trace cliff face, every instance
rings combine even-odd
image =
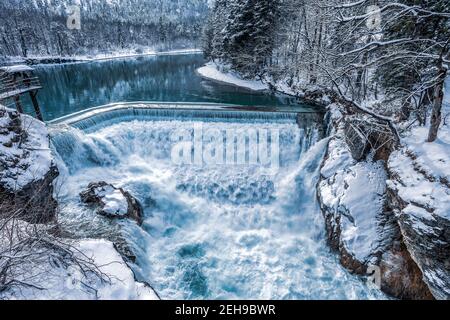
[[[435,290],[432,284],[427,279],[443,271],[436,266],[443,264],[439,262],[450,255],[447,246],[436,240],[448,237],[449,227],[442,221],[435,221],[434,226],[440,230],[438,238],[431,230],[409,223],[411,217],[408,211],[404,211],[405,201],[397,196],[397,190],[392,187],[393,172],[389,167],[391,160],[387,161],[382,159],[395,157],[396,151],[389,157],[389,152],[366,153],[367,146],[350,137],[351,133],[348,129],[349,115],[344,115],[338,105],[329,105],[330,132],[331,136],[327,154],[322,165],[320,181],[318,185],[318,197],[324,216],[330,246],[339,253],[341,264],[350,271],[367,277],[381,289],[394,297],[406,299],[422,299],[445,298],[445,296]],[[424,236],[433,238],[427,245],[418,250],[419,231]],[[419,261],[428,261],[431,266],[428,272]],[[447,278],[440,283],[449,283]],[[354,145],[348,144],[349,139]],[[429,251],[434,245],[434,251]],[[425,254],[427,259],[422,259]]]
[[[53,182],[59,174],[51,153],[49,139],[45,124],[33,118],[2,107],[0,111],[0,199],[1,207],[0,218],[12,216],[33,223],[47,223],[56,220],[57,212],[57,202],[53,196]]]
[[[424,143],[428,131],[424,128],[414,128],[404,139],[404,146],[391,154],[387,166],[389,176],[388,185],[389,204],[397,219],[400,231],[406,247],[412,258],[422,272],[426,283],[435,297],[439,299],[450,299],[450,161],[449,157],[450,141],[448,140],[450,129],[448,125],[443,125],[440,130],[440,137],[435,143]]]

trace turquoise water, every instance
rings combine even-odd
[[[196,70],[205,63],[202,54],[181,55],[149,56],[82,63],[44,66],[37,66],[37,73],[43,85],[43,89],[39,91],[38,98],[45,120],[50,120],[89,108],[116,102],[151,101],[192,102],[211,102],[242,105],[247,106],[293,106],[306,111],[314,110],[310,106],[303,104],[296,98],[279,94],[272,94],[257,92],[216,83],[202,78],[196,74]],[[25,109],[32,114],[32,107],[28,97],[24,97]]]

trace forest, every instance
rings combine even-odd
[[[71,9],[74,2],[70,0],[9,0],[0,2],[0,56],[20,56],[41,55],[64,56],[90,54],[130,48],[137,49],[141,48],[174,49],[189,47],[195,47],[200,37],[203,18],[207,13],[207,0],[163,0],[151,1],[129,0],[115,0],[111,1],[101,0],[79,0],[80,15],[79,28],[68,29],[67,24],[68,20],[72,13]]]

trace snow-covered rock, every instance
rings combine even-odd
[[[90,183],[86,190],[81,193],[80,196],[83,202],[96,207],[97,213],[112,218],[130,218],[135,220],[140,226],[142,222],[143,209],[139,202],[129,193],[121,188],[117,188],[112,185],[105,182]]]
[[[92,259],[95,265],[97,265],[104,274],[108,275],[111,283],[104,285],[98,284],[98,299],[107,300],[157,300],[159,299],[153,289],[147,284],[141,282],[137,282],[133,273],[116,250],[111,242],[104,240],[83,240],[78,245],[78,249],[86,256]]]
[[[387,188],[387,174],[384,160],[374,160],[374,155],[370,154],[365,158],[358,161],[352,156],[352,152],[346,141],[345,118],[337,105],[331,105],[329,114],[327,118],[331,125],[330,133],[334,136],[330,139],[327,153],[321,168],[321,178],[317,188],[319,201],[325,218],[327,234],[330,246],[339,253],[341,264],[351,271],[364,276],[369,271],[378,270],[380,285],[382,290],[394,296],[408,299],[415,298],[424,299],[431,298],[431,294],[422,279],[421,271],[414,262],[404,244],[397,221],[392,211],[388,209],[386,192]]]
[[[374,256],[382,240],[377,231],[384,204],[384,194],[386,186],[386,174],[382,163],[371,161],[356,162],[352,157],[343,140],[334,138],[330,141],[328,155],[321,171],[322,179],[319,186],[321,203],[328,229],[332,246],[341,251],[345,249],[345,252],[361,265],[356,267],[357,263],[353,263],[357,272],[364,274],[363,266],[375,262]]]
[[[388,182],[389,193],[397,205],[394,211],[398,217],[399,225],[407,247],[414,260],[423,272],[425,282],[427,283],[435,297],[441,299],[450,299],[450,162],[450,129],[449,125],[443,125],[440,130],[438,140],[432,143],[425,143],[428,131],[426,127],[414,128],[409,135],[404,138],[404,147],[394,152],[389,159],[388,166],[390,178]]]
[[[55,219],[57,203],[53,197],[52,181],[59,175],[51,152],[48,133],[45,124],[29,116],[20,114],[15,111],[0,106],[0,198],[3,208],[0,216],[19,210],[21,218],[35,222],[45,222]]]

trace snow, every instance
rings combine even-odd
[[[12,66],[4,67],[0,68],[0,70],[5,72],[8,73],[24,72],[29,71],[33,71],[33,68],[30,67],[26,65],[14,65],[16,66]]]
[[[236,86],[241,87],[255,91],[263,91],[268,89],[267,85],[260,81],[254,80],[246,80],[241,78],[237,73],[229,72],[223,72],[218,69],[218,65],[211,62],[205,65],[197,70],[198,74],[203,77],[207,79],[224,83]]]
[[[139,53],[136,52],[136,50],[125,50],[117,51],[109,53],[101,53],[92,55],[76,56],[74,57],[78,60],[85,60],[90,61],[105,60],[123,58],[127,58],[143,56],[155,56],[168,55],[189,54],[202,53],[202,49],[191,48],[193,49],[182,49],[166,51],[156,51],[153,49],[146,49]]]
[[[431,143],[426,142],[429,129],[428,127],[419,127],[413,128],[409,134],[403,140],[408,152],[414,154],[414,168],[427,172],[427,175],[431,176],[438,180],[442,178],[450,182],[450,125],[441,125],[438,135],[438,138],[435,142]]]
[[[377,232],[378,218],[382,214],[385,199],[384,194],[386,190],[386,173],[382,162],[372,162],[361,162],[350,168],[350,172],[344,179],[346,185],[348,186],[341,199],[341,205],[348,209],[351,219],[343,219],[342,223],[342,239],[349,251],[355,254],[356,258],[361,261],[366,260],[376,249],[380,240]]]
[[[442,124],[439,130],[437,140],[432,143],[426,142],[429,127],[414,127],[402,140],[404,147],[400,150],[394,152],[389,159],[389,168],[395,175],[399,181],[391,181],[391,186],[397,190],[401,198],[408,203],[413,203],[426,208],[434,214],[450,220],[450,191],[449,187],[450,179],[450,124]]]
[[[328,158],[321,171],[324,180],[320,183],[319,188],[323,205],[333,211],[335,215],[340,215],[341,242],[349,253],[362,262],[367,262],[376,250],[381,240],[377,231],[379,217],[383,210],[385,198],[386,182],[386,174],[382,161],[374,162],[370,161],[355,163],[342,141],[336,138],[330,142]]]
[[[398,181],[392,180],[389,182],[392,189],[396,190],[398,194],[405,202],[414,203],[416,207],[426,208],[434,213],[429,212],[425,215],[427,219],[433,219],[433,215],[437,215],[450,220],[450,189],[438,181],[431,181],[416,170],[414,162],[404,149],[393,152],[389,160],[389,169],[396,176]],[[419,161],[425,159],[427,155],[422,155]],[[424,213],[420,215],[424,218]],[[410,208],[409,212],[412,212]]]
[[[41,180],[49,171],[52,165],[53,159],[50,148],[50,143],[47,130],[45,124],[27,115],[21,115],[22,127],[27,133],[27,137],[22,143],[16,142],[10,147],[3,145],[11,142],[12,135],[11,131],[8,135],[0,135],[0,159],[5,163],[15,163],[14,166],[9,166],[0,172],[0,183],[11,191],[16,191],[21,189],[32,182]],[[0,128],[8,125],[9,119],[6,112],[3,117],[0,117]],[[12,111],[10,109],[5,110]]]
[[[327,179],[331,177],[340,170],[342,170],[356,163],[353,159],[350,152],[346,146],[344,141],[340,139],[333,139],[330,141],[329,148],[328,158],[325,162],[321,170],[321,175]]]
[[[104,212],[109,215],[115,216],[122,217],[126,216],[128,212],[128,204],[127,200],[123,194],[119,189],[114,189],[112,186],[108,185],[101,188],[97,188],[95,191],[96,195],[100,198],[105,205],[102,210]]]
[[[96,264],[101,272],[107,276],[107,281],[102,281],[97,277],[83,275],[78,266],[74,266],[64,267],[48,261],[39,265],[39,269],[42,272],[41,277],[37,278],[34,284],[44,288],[44,290],[40,290],[30,287],[10,290],[0,294],[0,298],[7,299],[46,300],[159,300],[152,288],[145,284],[136,281],[133,273],[126,264],[111,242],[104,240],[81,240],[73,250],[76,255],[88,257]]]
[[[101,271],[106,274],[111,278],[111,285],[99,285],[98,290],[98,298],[104,300],[159,300],[154,291],[148,286],[135,280],[133,273],[123,260],[119,253],[115,249],[111,242],[104,240],[84,240],[79,243],[78,249],[85,255],[92,258],[95,264],[100,267]]]

